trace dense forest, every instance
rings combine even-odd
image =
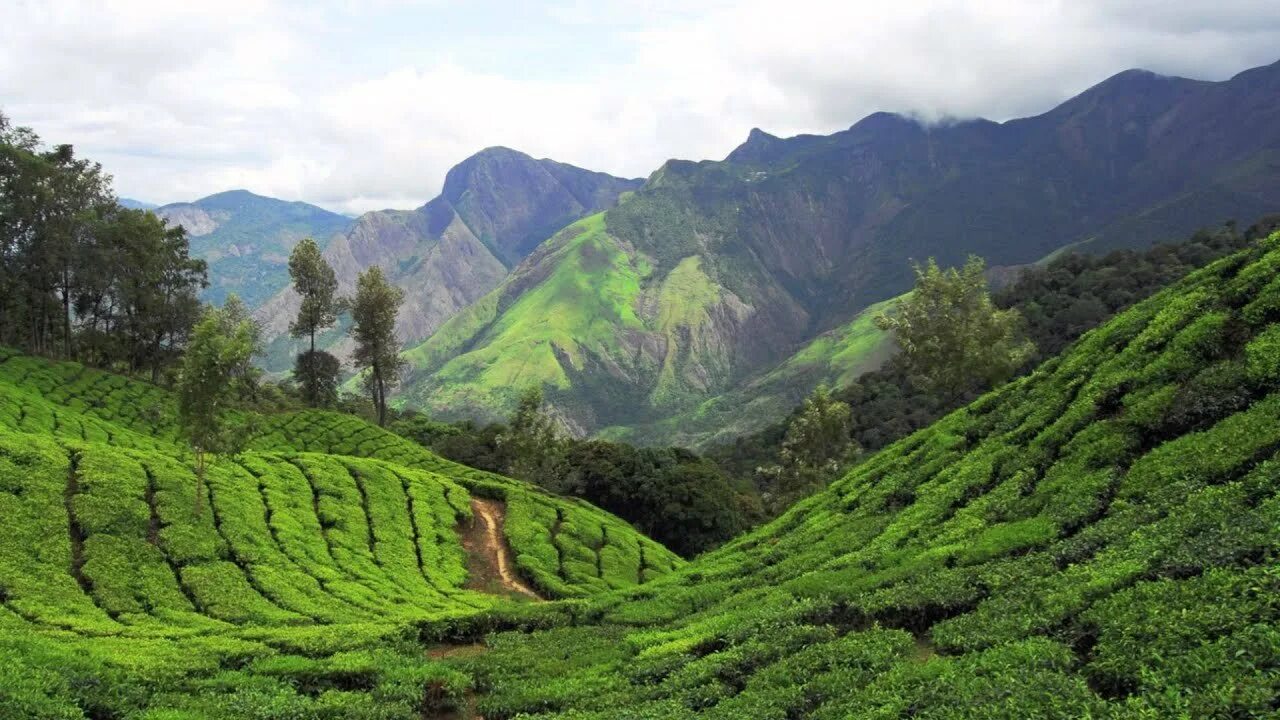
[[[148,211],[121,208],[100,165],[76,155],[71,145],[44,146],[32,130],[14,126],[0,113],[0,344],[27,349],[32,352],[135,373],[146,371],[154,382],[179,358],[202,308],[195,294],[206,285],[205,262],[191,258],[185,232],[181,227],[168,227]]]

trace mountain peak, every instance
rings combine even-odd
[[[796,138],[784,139],[764,131],[759,128],[751,128],[746,141],[733,150],[725,158],[725,162],[747,164],[764,164],[774,161],[789,150],[794,141],[806,136],[800,136]]]

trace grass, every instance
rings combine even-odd
[[[572,384],[571,373],[583,371],[588,358],[620,357],[617,332],[628,329],[642,331],[644,327],[634,308],[642,279],[650,272],[645,263],[627,254],[606,234],[603,212],[569,225],[546,251],[556,257],[552,272],[498,312],[507,285],[522,281],[518,276],[445,325],[431,340],[405,354],[419,376],[429,370],[430,380],[410,393],[409,401],[441,414],[464,407],[487,409],[494,416],[511,405],[524,387],[537,384],[554,389],[568,389]]]

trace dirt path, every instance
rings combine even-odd
[[[505,506],[496,500],[472,497],[471,504],[474,516],[472,526],[464,530],[462,541],[468,555],[469,580],[466,587],[489,592],[520,594],[536,599],[541,599],[537,593],[518,577],[515,571],[513,558],[502,531],[505,520]]]

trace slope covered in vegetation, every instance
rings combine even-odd
[[[590,718],[1109,717],[1260,717],[1274,714],[1280,687],[1280,591],[1276,561],[1280,525],[1280,233],[1252,249],[1224,258],[1090,332],[1059,357],[869,458],[823,492],[802,502],[777,520],[646,588],[590,600],[576,626],[492,636],[486,653],[458,664],[475,678],[484,717]]]
[[[472,499],[489,498],[505,505],[504,539],[523,578],[546,598],[580,597],[651,581],[680,563],[674,555],[607,513],[500,476],[467,469],[348,415],[317,412],[238,418],[253,435],[250,452],[210,464],[204,486],[198,485],[189,454],[178,444],[172,396],[158,388],[70,363],[53,363],[0,350],[0,657],[0,717],[409,717],[458,705],[466,682],[455,672],[424,656],[419,638],[474,634],[494,624],[512,625],[531,613],[529,603],[474,590],[461,534],[472,522]]]
[[[516,404],[500,379],[543,386],[548,400],[576,431],[589,435],[609,427],[609,437],[633,436],[657,444],[689,441],[685,424],[660,422],[679,415],[697,422],[723,408],[702,403],[746,387],[824,333],[848,324],[857,313],[908,290],[913,280],[909,261],[935,257],[942,266],[957,266],[974,253],[994,267],[1027,264],[1077,242],[1095,251],[1141,246],[1232,217],[1255,218],[1280,204],[1273,158],[1279,145],[1279,62],[1218,82],[1201,82],[1138,71],[1123,72],[1041,115],[998,123],[982,120],[934,125],[879,112],[832,136],[773,137],[757,130],[723,161],[668,161],[602,219],[560,233],[538,247],[501,286],[456,316],[409,356],[416,370],[401,396],[406,404],[449,419],[494,420]],[[738,424],[753,411],[740,405],[718,417]],[[803,376],[781,388],[801,396],[813,390]],[[547,336],[571,328],[570,342]]]

